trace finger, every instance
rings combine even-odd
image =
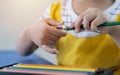
[[[55,40],[51,39],[53,40],[49,39],[48,40],[46,44],[49,45],[55,45],[58,41],[59,40]]]
[[[46,18],[45,20],[49,25],[54,26],[59,25],[63,25],[64,23],[64,21],[59,22],[55,20],[49,19],[51,18]]]
[[[61,21],[57,23],[59,24],[57,25],[62,25],[66,22],[63,21]]]
[[[106,19],[104,17],[98,16],[92,21],[91,26],[91,30],[93,31],[98,30],[97,26],[99,26],[99,25],[104,23],[105,21],[106,23]]]
[[[80,32],[80,26],[82,25],[83,15],[81,14],[77,19],[75,22],[75,32]]]
[[[51,38],[48,38],[49,40],[54,41],[54,42],[59,40],[61,38],[59,37],[55,35],[55,36],[51,34],[47,34],[49,35],[47,36]]]
[[[65,36],[67,33],[57,29],[50,27],[49,29],[49,33],[54,36],[61,37],[61,36]]]
[[[59,52],[59,51],[51,48],[47,45],[41,45],[41,48],[45,49],[47,52],[54,54],[58,54]]]
[[[57,37],[49,34],[48,35],[47,37],[49,37],[45,39],[42,44],[51,45],[52,44],[56,44],[57,42],[60,38],[61,37]]]
[[[55,21],[49,18],[47,18],[46,17],[45,22],[52,26],[56,26],[57,25],[57,21]]]
[[[39,37],[37,41],[36,39],[36,43],[39,45],[45,45],[56,44],[56,41],[58,41],[59,37],[54,36],[50,34],[46,34],[48,35],[45,37]]]
[[[91,14],[88,13],[88,14],[84,16],[83,21],[82,23],[85,29],[90,30],[91,28],[90,27],[90,23],[95,17],[95,15]]]
[[[33,40],[32,40],[37,46],[44,45],[44,44],[48,45],[55,44],[57,43],[58,39],[54,39],[49,36],[47,37],[50,37],[42,40],[35,40],[37,39]],[[39,39],[39,38],[38,37],[38,39]]]
[[[72,28],[75,27],[75,23],[73,23],[69,26]]]
[[[35,39],[31,41],[33,41],[39,48],[42,43],[39,41]]]

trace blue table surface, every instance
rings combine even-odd
[[[47,64],[54,65],[52,63],[39,56],[35,54],[34,53],[29,56],[24,57],[19,55],[16,51],[0,51],[0,67],[11,64],[15,63],[19,63],[32,64]]]

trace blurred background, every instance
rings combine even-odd
[[[22,30],[27,26],[31,25],[33,23],[43,14],[44,14],[45,11],[48,6],[54,1],[56,0],[0,0],[0,50],[16,50],[16,41],[17,37]],[[36,52],[36,54],[37,54],[43,57],[51,62],[56,63],[55,55],[50,54],[45,52],[44,50],[40,49],[39,48]]]

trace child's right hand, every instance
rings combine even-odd
[[[31,39],[37,46],[42,48],[46,50],[46,51],[50,53],[55,54],[59,53],[58,50],[57,50],[50,48],[50,45],[55,45],[58,40],[62,37],[66,35],[66,33],[59,30],[53,27],[54,26],[59,25],[57,24],[61,24],[62,23],[46,18],[48,19],[46,19],[39,21],[33,25],[31,26],[30,27],[28,31],[29,33],[29,35]]]

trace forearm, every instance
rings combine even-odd
[[[113,40],[118,46],[120,49],[120,26],[115,26],[112,31],[111,31],[109,35],[110,35]]]
[[[37,47],[34,43],[30,38],[28,30],[29,29],[25,29],[19,36],[17,42],[17,48],[19,53],[24,56],[30,55]]]

